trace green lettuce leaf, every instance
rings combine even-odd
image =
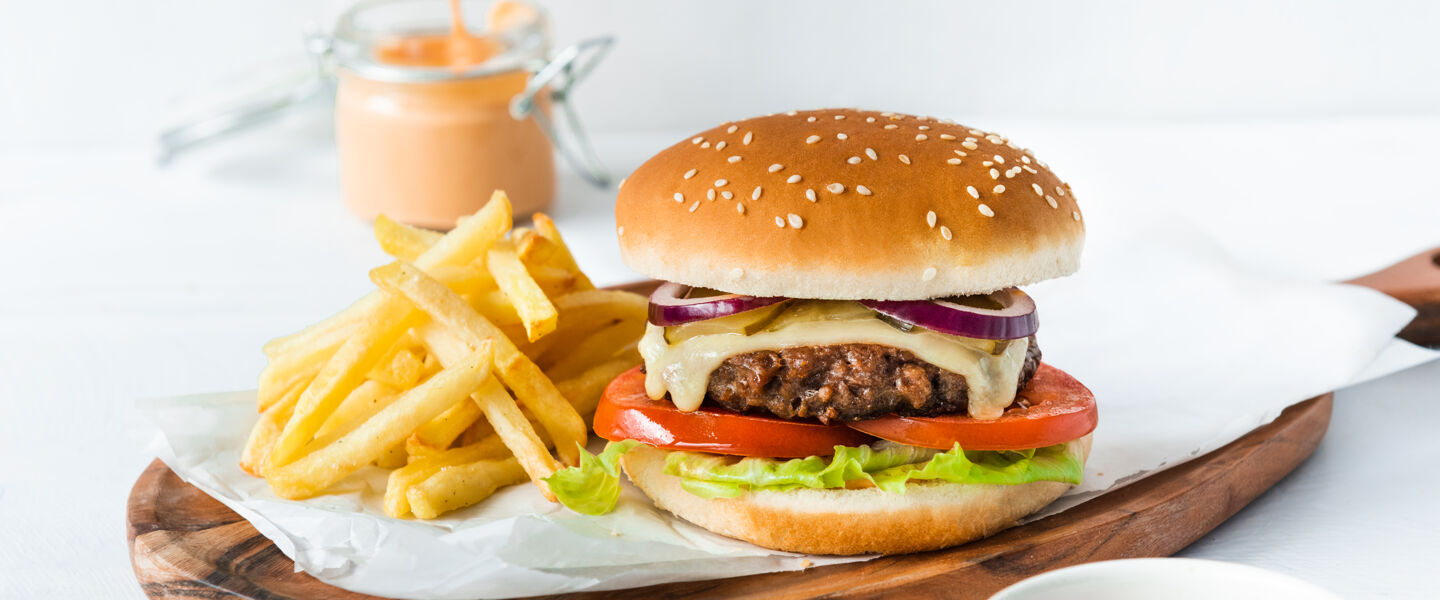
[[[1057,481],[1078,485],[1083,475],[1083,460],[1078,448],[1065,444],[1025,451],[963,451],[958,445],[945,451],[882,442],[871,446],[850,447],[836,446],[834,457],[812,457],[784,461],[764,458],[736,458],[717,455],[674,451],[667,456],[665,473],[680,477],[683,489],[703,498],[735,497],[751,491],[780,491],[799,488],[821,489],[846,487],[849,482],[865,481],[887,492],[904,493],[907,482],[933,480],[962,484],[977,483],[1014,485],[1039,481]]]
[[[615,508],[620,493],[619,474],[619,457],[641,443],[632,439],[616,443],[610,442],[598,456],[590,453],[581,447],[581,457],[579,466],[560,469],[544,480],[562,504],[578,513],[592,515],[606,514]]]

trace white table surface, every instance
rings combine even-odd
[[[0,155],[0,542],[0,598],[141,598],[126,555],[124,505],[131,484],[150,459],[131,405],[138,398],[253,387],[264,341],[330,314],[367,290],[366,270],[386,260],[370,239],[368,226],[345,213],[337,199],[334,156],[324,118],[302,117],[183,159],[165,172],[154,169],[145,152],[132,148],[48,148]],[[1093,215],[1111,205],[1109,197],[1149,195],[1156,205],[1188,215],[1256,268],[1295,278],[1336,279],[1363,273],[1440,242],[1440,192],[1430,180],[1440,159],[1440,119],[1419,118],[1329,122],[1162,124],[985,123],[1031,145],[1075,185]],[[1432,429],[1440,420],[1440,361],[1339,391],[1331,431],[1315,455],[1283,482],[1181,555],[1242,562],[1293,574],[1349,597],[1434,597],[1427,570],[1440,556],[1440,513],[1432,506],[1440,481],[1428,473],[1440,458]],[[554,215],[588,271],[602,284],[633,279],[614,247],[609,193],[594,192],[566,175]],[[685,132],[602,137],[599,144],[611,165],[622,173]],[[1302,221],[1310,237],[1277,245],[1269,234]],[[1364,148],[1337,171],[1330,153],[1335,145]],[[1107,149],[1129,154],[1119,169]],[[1371,170],[1405,177],[1370,177]]]

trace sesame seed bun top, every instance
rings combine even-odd
[[[650,277],[747,295],[837,299],[922,299],[987,292],[1074,273],[1085,237],[1082,217],[1071,189],[1032,154],[999,135],[933,118],[847,109],[786,112],[723,124],[682,141],[654,156],[622,182],[616,206],[617,232],[622,253],[628,266]]]

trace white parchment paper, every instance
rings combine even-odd
[[[1038,339],[1047,361],[1073,374],[1095,391],[1102,413],[1084,483],[1037,516],[1051,515],[1108,490],[1216,448],[1275,418],[1286,406],[1324,392],[1408,367],[1438,356],[1391,337],[1414,315],[1411,308],[1370,290],[1345,285],[1277,279],[1248,272],[1190,225],[1164,216],[1137,218],[1131,215],[1122,228],[1092,219],[1085,267],[1075,276],[1026,288],[1037,298],[1042,325]],[[443,599],[520,596],[582,590],[601,590],[801,568],[858,559],[805,556],[770,551],[710,533],[662,512],[628,486],[614,514],[584,517],[544,502],[531,485],[512,486],[477,506],[428,522],[388,519],[379,508],[384,472],[372,468],[348,479],[332,494],[300,502],[275,498],[263,481],[244,474],[236,465],[246,434],[256,418],[253,391],[150,400],[139,404],[158,429],[156,452],[172,469],[249,520],[303,570],[345,589],[396,598]]]

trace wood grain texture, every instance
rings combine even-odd
[[[1315,449],[1328,427],[1332,404],[1329,394],[1289,407],[1275,421],[1218,450],[1061,513],[964,546],[930,553],[880,558],[868,562],[720,580],[681,583],[604,593],[604,597],[633,598],[679,597],[786,598],[830,597],[867,598],[890,595],[983,598],[1013,582],[1038,573],[1083,562],[1129,557],[1165,556],[1180,550],[1224,521],[1295,468]],[[139,477],[129,497],[127,519],[132,561],[139,583],[150,598],[170,600],[258,599],[362,600],[375,598],[338,589],[294,570],[294,564],[241,517],[196,488],[185,483],[157,459]],[[569,596],[578,598],[603,595],[598,593]]]

